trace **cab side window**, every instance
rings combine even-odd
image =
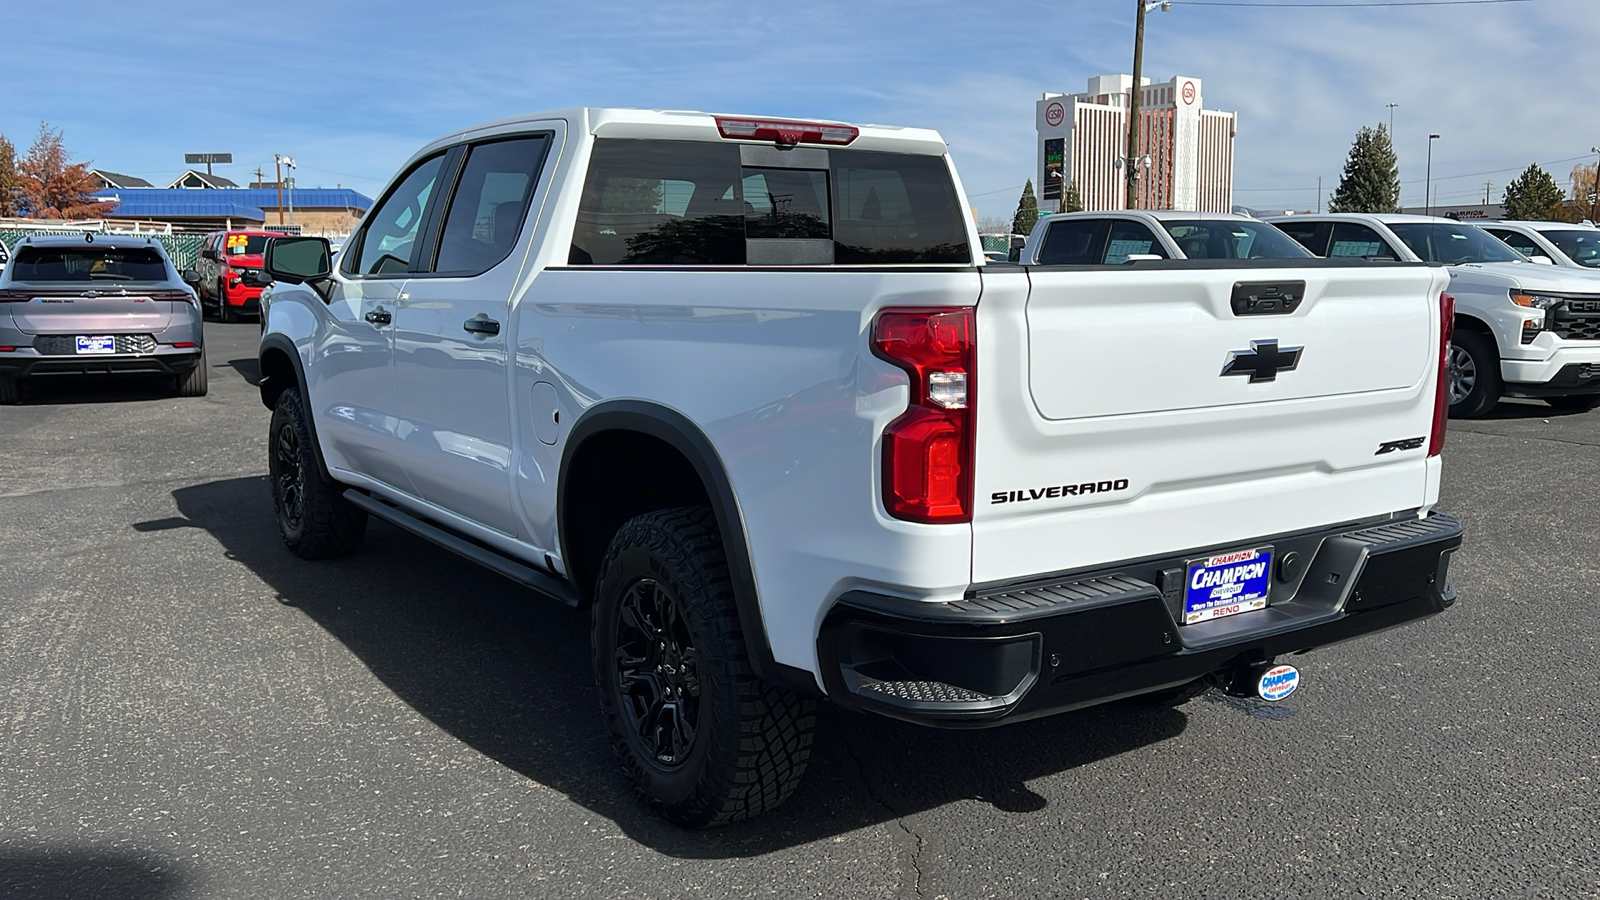
[[[1491,234],[1525,256],[1547,255],[1545,251],[1537,246],[1532,238],[1517,232],[1502,230],[1486,229]]]
[[[751,211],[737,194],[742,172],[738,145],[680,141],[596,139],[578,211],[569,259],[570,265],[743,265],[745,261],[745,222]]]
[[[1325,227],[1314,221],[1275,221],[1274,225],[1310,252],[1319,256],[1327,255],[1326,237],[1327,233]],[[1319,228],[1322,239],[1318,240]]]
[[[1109,223],[1102,219],[1073,219],[1051,223],[1037,258],[1038,265],[1095,265],[1104,262],[1103,250]]]
[[[1111,226],[1109,240],[1103,261],[1107,265],[1121,265],[1132,255],[1153,255],[1168,258],[1167,253],[1157,238],[1143,223],[1127,220],[1114,220]]]
[[[444,154],[439,154],[426,160],[414,168],[367,216],[353,253],[346,254],[347,275],[398,275],[410,271],[417,252],[420,226],[439,176]]]
[[[489,142],[472,146],[452,196],[441,235],[434,271],[445,274],[469,276],[481,274],[507,258],[521,231],[551,139],[548,134]]]
[[[1377,232],[1367,226],[1356,223],[1338,222],[1334,224],[1330,246],[1327,256],[1331,258],[1362,258],[1398,261],[1400,257]]]

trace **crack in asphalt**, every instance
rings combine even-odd
[[[1447,430],[1447,434],[1451,432],[1497,437],[1517,440],[1566,444],[1587,447],[1600,447],[1600,442],[1593,442],[1562,438],[1519,435],[1513,436],[1494,431],[1485,431],[1467,428],[1452,427]]]
[[[866,766],[849,735],[845,733],[844,740],[847,751],[870,798],[881,807],[890,813],[894,822],[904,833],[915,841],[915,848],[910,857],[909,862],[914,876],[910,886],[915,897],[920,898],[924,896],[923,889],[924,873],[921,864],[921,858],[927,844],[926,839],[910,826],[903,815],[893,806],[880,796],[867,776]]]

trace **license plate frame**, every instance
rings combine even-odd
[[[1182,613],[1182,624],[1192,625],[1266,608],[1268,602],[1272,573],[1273,545],[1264,545],[1186,561]]]
[[[101,355],[116,354],[115,337],[111,335],[76,336],[75,351],[79,355]]]

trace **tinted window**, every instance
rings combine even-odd
[[[358,252],[351,255],[348,272],[355,274],[377,275],[400,274],[409,271],[417,250],[417,238],[427,204],[436,183],[443,158],[442,154],[426,160],[405,177],[397,187],[368,214],[366,224],[359,240]]]
[[[1280,259],[1307,258],[1313,256],[1304,247],[1273,226],[1261,222],[1236,220],[1170,220],[1162,223],[1188,259]]]
[[[1600,231],[1574,229],[1546,231],[1542,234],[1575,262],[1586,267],[1600,267]]]
[[[1130,255],[1156,255],[1167,259],[1167,254],[1154,234],[1143,224],[1128,220],[1113,220],[1105,256],[1103,262],[1108,265],[1117,265],[1125,263]]]
[[[1102,263],[1102,249],[1108,226],[1107,220],[1087,219],[1070,219],[1051,223],[1046,234],[1036,262],[1041,265],[1090,265]]]
[[[1330,258],[1375,258],[1399,261],[1399,256],[1376,231],[1362,224],[1347,222],[1338,222],[1333,224],[1331,245],[1327,254]]]
[[[1315,221],[1279,221],[1272,224],[1315,255],[1324,255],[1325,247],[1318,244],[1317,237],[1318,231],[1321,226]]]
[[[1486,229],[1489,233],[1520,253],[1527,256],[1538,255],[1546,255],[1542,248],[1538,247],[1532,238],[1517,232],[1500,230]]]
[[[842,263],[972,263],[966,227],[967,215],[959,204],[947,162],[941,157],[833,149],[829,151],[834,193],[835,261]]]
[[[1415,253],[1424,261],[1451,264],[1475,262],[1504,262],[1521,260],[1520,256],[1501,242],[1475,226],[1452,224],[1418,223],[1390,223],[1390,229]]]
[[[758,168],[743,168],[742,189],[746,220],[745,233],[747,238],[826,239],[831,238],[828,172],[818,170]]]
[[[446,215],[434,271],[472,276],[488,270],[509,256],[527,212],[550,139],[544,135],[475,145],[470,149]]]
[[[739,265],[745,263],[745,203],[739,198],[740,160],[738,145],[696,142],[614,140],[596,140],[575,226],[570,262],[575,265]]]
[[[147,248],[45,247],[24,246],[17,251],[16,259],[9,265],[8,274],[14,281],[163,281],[168,279],[166,265],[159,251]]]

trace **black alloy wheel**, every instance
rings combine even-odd
[[[678,602],[660,582],[647,578],[634,582],[623,595],[616,625],[614,664],[623,710],[642,751],[663,767],[679,767],[687,758],[700,725],[701,691],[694,643]]]
[[[307,559],[322,559],[347,555],[355,551],[363,540],[368,520],[367,513],[344,499],[345,486],[331,480],[321,466],[305,409],[297,389],[289,389],[279,395],[269,427],[268,442],[268,476],[274,511],[284,543],[296,554]]]

